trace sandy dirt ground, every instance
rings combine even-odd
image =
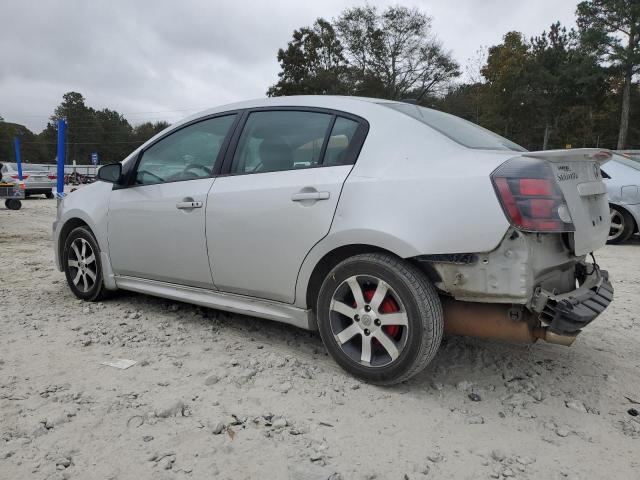
[[[640,418],[628,413],[640,403],[640,239],[625,246],[608,246],[596,255],[601,265],[610,271],[616,290],[615,303],[568,348],[543,343],[527,346],[460,338],[446,339],[437,358],[425,371],[407,383],[388,389],[365,384],[345,374],[326,354],[318,335],[287,326],[126,292],[100,303],[84,303],[74,298],[53,262],[51,231],[56,201],[30,198],[19,212],[0,209],[0,479],[164,479],[201,478],[240,479],[470,479],[493,478],[541,479],[640,478]],[[100,364],[106,361],[123,358],[138,362],[126,371]]]

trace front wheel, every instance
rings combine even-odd
[[[102,299],[106,293],[103,282],[102,271],[98,245],[91,231],[86,227],[78,227],[69,234],[65,242],[62,259],[66,278],[69,286],[76,297],[88,301],[96,301]]]
[[[403,260],[388,254],[375,253],[354,256],[340,263],[325,278],[318,297],[317,312],[319,331],[324,344],[337,363],[354,376],[375,384],[388,385],[402,382],[410,378],[425,368],[435,355],[441,342],[443,330],[443,316],[441,304],[436,290],[420,270]]]

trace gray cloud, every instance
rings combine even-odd
[[[173,121],[194,111],[218,104],[264,96],[267,87],[275,82],[278,70],[276,50],[286,45],[294,28],[310,24],[319,16],[334,18],[346,7],[365,3],[360,0],[197,1],[183,0],[179,2],[110,0],[70,1],[3,0],[0,10],[1,25],[0,34],[0,113],[6,120],[24,124],[36,131],[41,130],[65,91],[75,90],[83,93],[89,105],[99,108],[110,107],[122,112],[132,123],[163,119]],[[539,0],[532,2],[513,0],[414,0],[401,4],[418,7],[433,17],[434,32],[460,63],[465,64],[479,46],[496,44],[508,30],[520,30],[528,36],[538,34],[557,19],[570,26],[574,23],[575,0]],[[398,1],[370,2],[383,7]]]

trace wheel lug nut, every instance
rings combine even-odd
[[[354,319],[357,323],[360,319],[360,318],[358,314],[357,313],[354,317]]]
[[[365,305],[365,311],[369,312],[370,310],[371,312],[371,307],[369,305]]]
[[[380,326],[381,325],[381,321],[378,319],[377,318],[374,322],[374,323],[376,326]]]
[[[370,335],[370,331],[367,329],[365,329],[364,332],[366,336]]]

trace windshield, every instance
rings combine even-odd
[[[507,139],[464,119],[439,111],[422,107],[416,105],[403,103],[380,103],[386,107],[391,108],[407,115],[425,124],[443,134],[458,143],[469,148],[487,150],[494,150],[527,151],[524,148]]]

